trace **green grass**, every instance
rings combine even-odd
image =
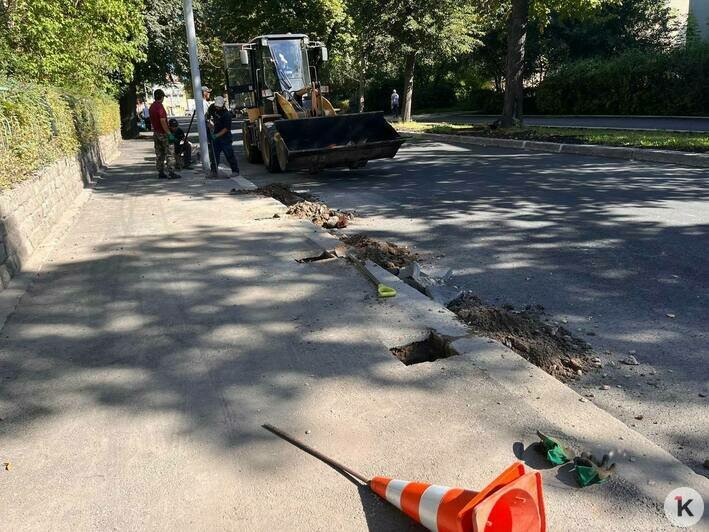
[[[405,122],[391,123],[397,130],[406,131],[418,132],[435,133],[454,134],[459,131],[471,129],[470,125],[443,123],[427,123],[410,121],[412,122]]]
[[[709,151],[709,133],[700,132],[694,133],[683,133],[660,131],[638,131],[548,127],[533,127],[500,129],[493,129],[485,125],[467,125],[447,123],[430,123],[408,122],[392,124],[399,130],[403,131],[465,135],[555,142],[571,144],[592,144],[627,147],[670,150],[705,153]]]

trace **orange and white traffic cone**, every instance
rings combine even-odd
[[[410,517],[433,532],[543,532],[546,526],[542,492],[541,476],[538,472],[526,473],[523,463],[517,461],[480,492],[417,482],[411,482],[377,476],[369,481],[370,489]]]
[[[268,430],[341,471],[368,484],[371,490],[410,517],[433,532],[545,532],[546,526],[541,477],[539,472],[527,472],[521,462],[515,462],[480,492],[470,490],[374,476],[371,480],[271,425],[262,425]]]

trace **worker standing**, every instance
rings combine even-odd
[[[174,172],[175,161],[174,152],[174,135],[170,132],[168,123],[167,114],[163,105],[165,95],[163,90],[157,88],[153,95],[155,100],[150,107],[149,112],[151,125],[153,132],[155,154],[156,156],[156,168],[158,172],[158,178],[163,179],[176,179],[182,177]],[[167,173],[164,172],[167,167]]]
[[[213,131],[211,137],[214,158],[211,169],[211,178],[219,178],[218,169],[220,156],[223,152],[232,170],[232,177],[239,175],[239,167],[232,146],[232,115],[225,105],[225,99],[221,96],[217,96],[214,101],[212,108]]]
[[[205,114],[205,121],[208,133],[214,132],[214,102],[210,100],[212,90],[207,85],[202,85],[201,88],[203,104],[203,111]],[[207,142],[208,154],[211,166],[214,167],[214,152],[212,140],[212,135],[208,134]]]
[[[143,104],[142,115],[142,119],[145,131],[150,131],[151,129],[150,116],[149,108],[147,102],[144,101]]]
[[[396,90],[397,89],[394,89],[391,95],[391,106],[392,114],[393,116],[398,118],[399,114],[399,96]]]
[[[201,89],[203,102],[203,110],[206,116],[208,113],[211,102],[210,103],[211,89],[207,86],[202,85]]]

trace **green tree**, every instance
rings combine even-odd
[[[650,52],[665,51],[675,46],[680,35],[679,25],[667,0],[620,0],[616,2],[599,4],[584,16],[577,16],[571,13],[564,15],[554,12],[550,12],[548,24],[543,28],[535,21],[531,21],[528,39],[528,59],[525,66],[529,71],[537,71],[544,75],[547,71],[556,69],[568,62],[591,58],[611,58],[631,50],[640,50]]]
[[[126,76],[121,79],[120,101],[123,138],[134,138],[138,132],[136,110],[138,94],[146,84],[163,84],[177,78],[188,79],[189,68],[185,28],[181,0],[145,0],[144,13],[142,17],[143,31],[146,37],[146,42],[143,54],[137,58]]]
[[[117,79],[131,76],[134,62],[142,56],[145,43],[145,34],[142,23],[142,0],[6,0],[0,3],[0,20],[5,28],[1,38],[0,71],[5,75],[19,79],[42,82],[81,91],[100,91],[116,93]]]
[[[359,112],[364,110],[364,101],[367,84],[371,78],[386,69],[388,59],[387,52],[391,47],[391,38],[384,29],[383,7],[387,4],[373,0],[348,0],[346,6],[347,17],[340,26],[337,38],[333,40],[339,44],[334,51],[333,58],[334,67],[330,71],[340,78],[340,85],[350,86],[353,82],[356,87],[356,101],[352,108],[359,108]]]
[[[508,6],[507,31],[506,82],[502,121],[503,127],[511,127],[522,122],[523,110],[525,67],[525,57],[527,37],[527,32],[531,16],[535,18],[541,27],[547,26],[551,13],[557,13],[562,16],[566,16],[571,13],[578,17],[583,17],[588,15],[594,7],[603,3],[610,4],[617,3],[621,0],[508,0],[492,0],[487,3],[489,8],[496,9],[501,5]]]
[[[222,43],[246,42],[259,35],[274,33],[305,33],[313,40],[319,40],[327,43],[329,47],[338,46],[339,31],[346,26],[345,0],[313,0],[305,3],[300,0],[202,0],[195,3],[195,20],[197,33],[201,73],[203,81],[211,87],[216,88],[225,86],[223,54]]]
[[[402,110],[402,118],[405,122],[411,119],[413,90],[416,64],[420,62],[431,62],[440,57],[451,57],[470,52],[479,42],[480,15],[471,5],[453,0],[440,0],[436,2],[429,2],[421,0],[395,0],[384,5],[383,12],[383,23],[390,28],[389,32],[393,39],[392,44],[403,57],[404,86]]]

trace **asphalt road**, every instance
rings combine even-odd
[[[574,385],[598,404],[706,476],[709,471],[701,465],[709,456],[707,403],[709,391],[709,351],[707,339],[709,276],[709,170],[637,163],[599,158],[458,146],[427,141],[409,142],[394,160],[370,162],[368,167],[359,171],[333,170],[314,176],[303,174],[264,175],[261,167],[241,163],[244,175],[260,184],[279,180],[314,193],[332,207],[355,210],[359,215],[349,230],[409,245],[421,255],[424,269],[437,275],[453,269],[452,286],[473,291],[489,302],[513,304],[517,309],[533,303],[543,305],[551,319],[565,320],[574,333],[587,339],[604,360],[604,368]],[[640,362],[637,367],[618,363],[632,351]]]
[[[709,117],[634,117],[612,116],[527,116],[524,120],[526,125],[533,126],[544,126],[623,129],[656,130],[691,131],[696,132],[709,132]],[[447,122],[467,124],[488,124],[500,117],[496,115],[478,115],[463,112],[438,113],[415,115],[414,120],[425,122]]]

